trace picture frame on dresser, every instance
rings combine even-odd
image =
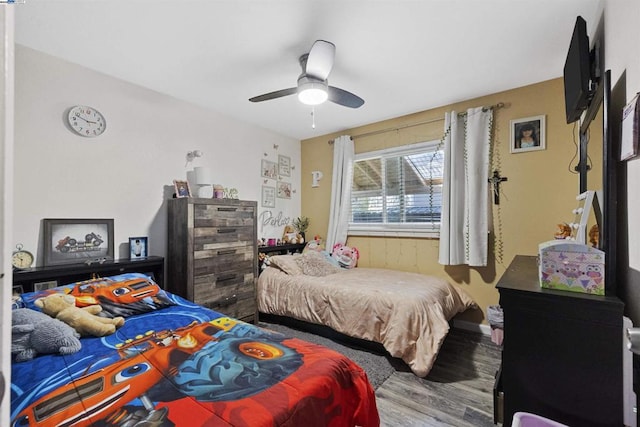
[[[147,257],[149,253],[148,241],[148,237],[144,236],[138,237],[129,237],[130,259],[133,260],[139,259],[143,259]]]
[[[96,259],[114,259],[114,219],[54,219],[48,218],[43,220],[44,240],[44,266],[64,264],[80,263]]]
[[[188,181],[184,180],[173,180],[175,191],[175,198],[191,197],[191,192],[190,187]]]

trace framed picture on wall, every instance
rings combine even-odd
[[[289,177],[291,173],[291,161],[290,157],[282,155],[278,155],[278,173],[279,175]]]
[[[113,259],[114,251],[114,219],[43,219],[44,239],[44,266],[60,264],[79,263],[98,258]]]
[[[546,149],[545,134],[545,115],[535,116],[512,120],[510,122],[510,153],[516,153],[541,150]]]
[[[267,159],[262,159],[261,164],[261,176],[266,178],[275,179],[277,178],[278,166],[278,164],[274,162],[266,160]]]
[[[262,204],[261,202],[262,207],[275,208],[276,198],[276,188],[272,186],[262,186]]]
[[[131,260],[140,259],[145,259],[148,255],[148,237],[129,237],[130,257]]]
[[[278,181],[277,188],[277,197],[279,198],[286,199],[290,199],[291,197],[291,183],[280,181]]]

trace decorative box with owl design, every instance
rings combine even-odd
[[[555,240],[539,244],[539,272],[540,284],[544,288],[600,295],[604,295],[605,261],[605,253],[598,249],[574,241],[562,240]]]

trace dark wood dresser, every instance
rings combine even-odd
[[[166,288],[170,291],[194,302],[243,321],[258,323],[256,298],[257,258],[257,202],[225,199],[177,198],[168,200],[168,239]]]
[[[510,426],[515,412],[522,411],[540,415],[571,426],[623,426],[623,303],[619,298],[545,289],[539,286],[537,258],[533,256],[516,256],[496,286],[500,294],[500,304],[504,313],[504,336],[501,373],[495,381],[501,383],[504,396],[504,426]]]

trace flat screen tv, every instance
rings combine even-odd
[[[579,119],[583,111],[588,107],[592,94],[590,85],[591,79],[591,66],[589,40],[586,27],[586,22],[582,17],[578,16],[576,22],[570,44],[564,68],[564,82],[566,114],[567,123],[572,123]]]

